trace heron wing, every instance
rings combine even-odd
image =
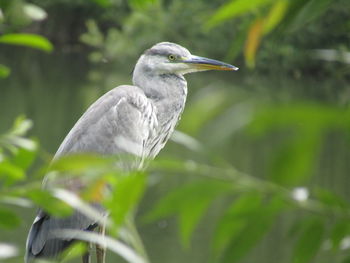
[[[71,153],[89,152],[103,154],[118,154],[129,153],[138,156],[142,156],[145,150],[144,148],[145,142],[149,139],[157,124],[157,119],[154,107],[151,102],[140,88],[133,86],[120,86],[108,92],[100,98],[93,104],[89,108],[78,121],[69,133],[59,148],[54,158],[58,158],[63,155]]]
[[[133,86],[120,86],[108,92],[91,105],[74,126],[64,140],[58,150],[54,158],[56,159],[67,154],[87,152],[103,154],[130,154],[134,156],[138,159],[138,166],[142,163],[143,158],[147,156],[147,149],[145,149],[147,142],[153,135],[156,129],[157,123],[157,119],[154,106],[147,98],[140,88]],[[42,211],[40,211],[32,226],[28,237],[27,246],[27,259],[31,257],[51,257],[55,256],[66,247],[67,247],[72,240],[65,240],[54,238],[54,233],[51,231],[62,229],[77,229],[86,230],[92,228],[97,222],[76,211],[70,217],[62,218],[55,218]]]

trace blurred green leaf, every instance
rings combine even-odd
[[[105,203],[110,210],[111,216],[115,224],[120,225],[123,223],[125,218],[132,209],[136,207],[144,191],[145,187],[145,182],[146,178],[144,173],[140,172],[134,172],[125,176],[121,176],[117,177],[115,181],[112,185],[113,189],[113,193],[110,199],[107,199]]]
[[[178,129],[192,136],[198,133],[205,124],[209,121],[217,116],[223,109],[227,107],[229,97],[226,90],[211,89],[207,89],[198,95],[191,103],[187,109],[186,115],[183,116],[181,122]]]
[[[36,156],[37,156],[37,151],[34,151],[28,150],[24,148],[20,148],[17,152],[15,156],[12,158],[11,159],[12,163],[18,167],[19,167],[24,170],[27,170],[33,162],[34,161]]]
[[[87,245],[87,243],[82,242],[78,242],[73,244],[65,250],[63,255],[62,257],[63,259],[59,261],[63,263],[65,262],[69,262],[72,260],[76,259],[86,253],[88,248]]]
[[[27,16],[33,20],[39,21],[43,20],[47,17],[47,13],[43,9],[36,5],[28,3],[25,3],[23,7],[24,11],[24,12]]]
[[[100,47],[103,45],[104,41],[104,37],[97,24],[95,20],[90,19],[86,22],[87,32],[81,35],[80,38],[81,41],[86,44],[95,47]]]
[[[0,207],[0,228],[13,228],[19,226],[21,222],[20,218],[13,212],[9,209],[8,208]]]
[[[288,8],[289,4],[290,1],[286,0],[277,0],[272,6],[267,16],[265,17],[264,22],[264,34],[266,34],[270,32],[278,25],[285,15]]]
[[[129,5],[133,8],[139,9],[143,9],[152,4],[155,4],[159,1],[157,0],[128,0]]]
[[[301,235],[298,239],[294,248],[292,260],[293,263],[304,263],[309,262],[315,256],[319,249],[322,243],[324,235],[325,230],[323,221],[318,218],[310,219],[306,225]]]
[[[32,128],[33,124],[32,120],[28,119],[23,115],[21,115],[16,118],[13,126],[10,131],[10,133],[14,135],[21,136],[25,135],[28,131],[28,130]]]
[[[7,34],[0,36],[0,43],[7,44],[25,46],[38,49],[43,51],[50,52],[53,50],[53,45],[46,38],[39,35],[34,34],[22,33],[14,33],[12,34]]]
[[[233,237],[234,237],[247,225],[248,221],[246,218],[256,215],[256,211],[261,205],[262,201],[262,197],[260,194],[252,193],[241,195],[238,199],[234,201],[230,207],[226,210],[224,215],[223,215],[218,223],[213,241],[213,247],[215,252],[218,253],[222,251],[228,244]]]
[[[92,0],[90,1],[94,2],[100,6],[105,8],[108,7],[112,6],[112,1],[110,0]]]
[[[271,178],[275,181],[283,185],[296,186],[301,184],[311,177],[317,154],[319,150],[321,142],[321,138],[319,134],[309,133],[303,133],[288,141],[284,143],[280,150],[276,154],[271,166]]]
[[[232,187],[230,183],[215,181],[204,180],[194,183],[188,184],[176,189],[160,200],[152,210],[147,214],[145,218],[148,222],[166,217],[171,215],[178,214],[180,226],[181,239],[184,245],[188,246],[192,234],[199,221],[212,202],[215,198],[232,190]]]
[[[258,8],[268,4],[272,2],[272,0],[253,0],[249,1],[243,0],[231,0],[230,2],[220,7],[208,21],[205,26],[207,28],[211,28],[215,26],[220,23],[229,19],[232,19],[240,15],[250,12],[258,10]]]
[[[6,184],[11,184],[20,180],[22,180],[25,178],[25,174],[24,170],[17,166],[13,164],[9,161],[8,160],[4,160],[0,162],[0,180],[3,179]]]
[[[51,170],[63,172],[68,171],[66,172],[75,173],[80,173],[85,171],[90,170],[101,168],[105,168],[112,163],[112,162],[111,158],[105,158],[97,155],[89,154],[74,154],[70,155],[64,156],[53,162],[50,168]]]
[[[333,207],[346,209],[350,207],[350,206],[349,202],[335,193],[331,192],[332,191],[325,189],[317,188],[313,191],[315,198],[316,196],[317,200],[328,206]]]
[[[290,2],[290,9],[286,18],[284,22],[284,30],[288,30],[289,32],[296,31],[324,13],[332,2],[335,0],[295,0]]]
[[[62,201],[56,198],[50,193],[47,191],[39,189],[33,189],[35,190],[31,190],[27,191],[26,196],[32,200],[32,201],[38,205],[45,211],[50,214],[54,216],[61,217],[69,216],[73,211],[71,207]]]
[[[350,231],[350,225],[349,220],[339,220],[339,221],[335,223],[332,227],[330,238],[332,243],[332,247],[334,251],[337,251],[339,249],[342,239],[349,235]]]
[[[4,78],[8,77],[11,71],[10,68],[7,67],[7,66],[0,64],[0,78]]]
[[[264,200],[261,204],[261,206],[251,210],[252,211],[247,211],[246,208],[242,208],[244,213],[240,214],[238,210],[238,219],[242,218],[246,221],[244,228],[240,229],[235,233],[236,235],[231,236],[231,240],[224,253],[222,258],[222,262],[226,263],[230,263],[237,262],[247,254],[267,232],[271,227],[275,220],[276,216],[281,210],[284,206],[284,203],[280,197],[275,197],[268,201]]]

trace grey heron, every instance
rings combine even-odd
[[[105,94],[90,106],[74,126],[63,141],[54,157],[55,160],[67,154],[89,152],[105,155],[130,154],[137,157],[136,169],[142,167],[144,160],[154,158],[164,146],[172,133],[183,112],[187,95],[187,83],[184,77],[187,73],[211,70],[220,70],[237,71],[238,67],[215,60],[192,55],[187,49],[177,44],[166,42],[161,42],[146,50],[138,60],[135,66],[132,79],[133,85],[123,85],[115,88]],[[73,240],[61,239],[53,235],[53,231],[66,229],[93,230],[96,226],[96,222],[76,211],[67,218],[57,218],[40,209],[30,229],[27,240],[25,261],[29,262],[38,258],[55,258],[66,248],[71,244]]]

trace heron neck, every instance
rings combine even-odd
[[[184,77],[180,75],[172,74],[163,74],[159,75],[155,75],[144,80],[140,83],[136,80],[134,84],[142,88],[148,98],[153,102],[157,109],[157,115],[159,123],[164,123],[168,122],[172,119],[176,118],[176,121],[182,112],[184,107],[187,95],[187,83]]]

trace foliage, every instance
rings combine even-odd
[[[38,6],[30,3],[26,3],[20,0],[16,0],[12,1],[1,1],[0,4],[0,30],[7,33],[0,36],[0,44],[15,45],[25,46],[38,49],[44,51],[48,52],[52,51],[53,47],[49,40],[46,39],[46,38],[36,34],[20,33],[12,33],[18,28],[23,27],[29,24],[33,21],[40,21],[44,20],[47,16],[46,12]],[[10,73],[10,69],[4,65],[0,64],[0,78],[6,78]]]
[[[24,136],[33,123],[22,117],[17,119],[12,129],[0,137],[0,229],[12,231],[23,223],[18,209],[38,205],[51,214],[61,217],[68,216],[76,209],[101,223],[106,223],[109,235],[106,239],[93,233],[60,233],[66,238],[73,234],[84,240],[107,241],[107,248],[129,262],[147,262],[157,257],[151,254],[149,259],[135,226],[135,220],[139,228],[163,223],[165,218],[174,217],[178,220],[179,238],[186,252],[194,249],[199,238],[205,253],[207,262],[246,262],[266,240],[276,238],[276,232],[282,237],[274,252],[282,251],[278,262],[327,262],[328,257],[334,262],[348,262],[350,223],[350,209],[347,196],[338,192],[330,184],[318,182],[323,174],[327,178],[334,176],[328,171],[322,171],[322,164],[335,151],[329,151],[337,143],[348,149],[350,115],[348,109],[342,106],[308,101],[293,103],[287,100],[277,103],[266,93],[270,88],[271,78],[266,89],[259,91],[261,83],[254,89],[247,85],[248,91],[240,91],[229,78],[226,90],[223,80],[211,88],[203,77],[203,89],[193,93],[174,140],[182,145],[171,144],[166,147],[178,147],[175,155],[167,153],[153,162],[146,172],[133,172],[126,174],[115,166],[114,159],[88,155],[70,156],[50,164],[36,157],[45,155],[35,139]],[[87,84],[110,89],[115,83],[117,65],[123,74],[131,70],[130,61],[134,61],[141,51],[156,42],[166,40],[178,42],[204,55],[241,61],[239,55],[242,51],[248,66],[256,65],[256,70],[247,74],[247,84],[256,73],[292,71],[298,77],[303,70],[313,76],[327,70],[335,79],[348,73],[348,68],[326,64],[320,66],[319,61],[313,62],[311,48],[342,50],[337,60],[346,63],[349,22],[345,24],[347,1],[313,0],[196,1],[130,1],[106,0],[77,1],[59,0],[25,2],[18,0],[0,2],[0,8],[4,16],[0,25],[4,34],[0,38],[1,44],[22,45],[46,51],[52,51],[52,45],[47,39],[28,32],[45,33],[51,40],[63,32],[47,23],[40,29],[37,23],[61,13],[62,6],[70,10],[64,22],[59,15],[56,23],[67,30],[71,29],[70,23],[81,27],[73,34],[80,44],[73,42],[74,49],[90,57],[91,67]],[[55,187],[41,188],[41,182],[44,176],[55,179],[82,178],[89,186],[77,196],[65,189]],[[110,212],[109,219],[101,218],[100,212],[88,204],[100,200]],[[245,156],[249,147],[250,169],[235,168],[238,156]],[[6,239],[0,246],[0,259],[8,257],[1,248],[10,246],[18,255],[23,244],[9,244]],[[68,260],[79,256],[87,249],[79,243],[66,255]],[[1,64],[0,77],[8,76],[11,69]],[[349,83],[337,86],[332,82],[330,94]],[[105,195],[103,189],[107,183],[114,190]],[[202,237],[203,228],[210,233],[209,237]],[[256,94],[247,98],[238,92]],[[160,236],[166,236],[171,232],[160,231]],[[80,49],[82,43],[90,49]],[[136,213],[139,206],[142,212]]]

